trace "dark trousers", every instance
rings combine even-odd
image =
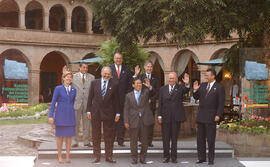
[[[114,140],[115,140],[119,143],[117,144],[122,144],[124,143],[125,131],[123,116],[123,112],[120,117],[119,121],[114,123]]]
[[[163,151],[164,149],[163,157],[165,158],[170,158],[174,160],[178,159],[177,158],[177,143],[180,125],[180,122],[178,121],[172,121],[168,123],[162,123],[162,130],[163,146]],[[171,142],[171,146],[170,144]]]
[[[154,129],[155,124],[151,125],[149,127],[148,143],[149,145],[152,144],[153,139]],[[152,109],[153,115],[154,119],[155,117],[155,109]]]
[[[101,125],[103,122],[103,133],[105,145],[105,152],[106,158],[111,157],[112,157],[113,145],[113,130],[114,120],[103,120],[105,121],[100,120],[96,120],[92,119],[91,121],[92,125],[92,129],[93,145],[94,156],[97,158],[100,158],[101,156],[101,145],[100,147],[101,141]]]
[[[206,140],[207,138],[208,148],[208,160],[209,162],[213,162],[214,161],[215,153],[215,147],[216,129],[216,124],[214,123],[199,123],[198,121],[197,126],[197,143],[198,159],[201,160],[206,160]]]
[[[143,161],[145,161],[146,156],[148,147],[148,140],[149,126],[145,126],[143,123],[142,119],[141,118],[139,124],[138,128],[130,128],[130,140],[131,156],[133,160],[137,160],[138,158],[138,141],[140,137],[141,143],[140,159]]]

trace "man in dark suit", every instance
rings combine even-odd
[[[126,95],[124,110],[124,119],[125,127],[130,130],[130,144],[132,160],[132,164],[137,164],[138,156],[138,151],[137,142],[139,138],[140,137],[142,144],[140,155],[140,161],[142,164],[146,164],[145,158],[146,158],[147,151],[148,145],[148,133],[151,125],[154,124],[154,117],[152,114],[148,100],[149,98],[149,89],[152,90],[152,88],[149,81],[147,81],[143,84],[147,87],[142,89],[142,82],[139,78],[135,78],[132,85],[134,89],[135,90],[131,92]]]
[[[153,63],[149,60],[147,61],[146,61],[144,65],[145,73],[145,74],[138,75],[138,74],[140,71],[139,67],[137,66],[135,69],[135,76],[139,77],[145,83],[148,81],[150,81],[150,85],[152,86],[152,89],[149,95],[149,99],[150,107],[154,117],[155,117],[156,107],[156,101],[158,98],[159,91],[160,87],[160,81],[158,77],[154,74],[152,73],[153,71]],[[148,140],[148,145],[149,147],[153,147],[152,140],[153,142],[154,125],[154,124],[150,126]],[[145,87],[145,85],[142,86]]]
[[[111,79],[111,71],[110,67],[103,67],[101,74],[103,78],[99,79],[96,79],[91,82],[91,86],[88,99],[87,110],[87,116],[89,120],[91,120],[92,125],[93,147],[94,155],[96,159],[92,162],[95,163],[100,162],[101,152],[100,144],[101,142],[101,125],[103,122],[103,128],[105,145],[105,149],[106,161],[111,163],[115,163],[116,161],[112,159],[113,143],[113,128],[114,122],[119,121],[120,117],[120,108],[118,92],[118,85]]]
[[[123,111],[125,100],[125,98],[126,94],[132,90],[132,80],[133,80],[131,71],[130,70],[128,67],[122,64],[123,58],[122,54],[120,53],[115,53],[114,58],[114,65],[113,63],[110,67],[112,71],[112,79],[118,84],[119,90],[120,111],[121,116],[119,121],[116,123],[115,124],[115,132],[114,134],[118,143],[119,146],[124,146],[124,142],[125,130],[123,119]]]
[[[177,144],[178,134],[180,126],[180,122],[186,120],[185,116],[183,102],[183,95],[189,91],[189,75],[187,74],[184,75],[183,82],[185,84],[179,85],[177,83],[177,76],[175,72],[171,72],[169,75],[168,83],[170,84],[164,86],[160,89],[159,96],[159,100],[158,121],[161,125],[162,123],[162,130],[163,146],[164,154],[163,152],[164,159],[163,163],[168,163],[170,159],[170,157],[173,163],[177,163]],[[170,145],[170,140],[171,142],[171,148]]]
[[[196,80],[193,86],[194,91],[193,96],[195,99],[200,101],[197,116],[197,141],[198,161],[195,163],[201,163],[206,162],[206,138],[208,143],[208,165],[214,165],[215,148],[216,128],[216,124],[220,119],[222,115],[224,110],[225,98],[225,90],[223,85],[216,82],[215,78],[216,76],[216,71],[213,69],[208,69],[206,73],[206,78],[208,82],[202,83],[200,86]]]

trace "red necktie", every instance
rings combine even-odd
[[[120,70],[118,65],[117,67],[117,75],[119,79],[120,77]]]

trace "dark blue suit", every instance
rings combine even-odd
[[[72,87],[71,88],[68,96],[67,93],[66,89],[64,85],[61,85],[56,87],[53,94],[53,98],[51,104],[49,115],[50,118],[54,117],[54,123],[56,127],[59,126],[66,127],[71,126],[75,128],[76,122],[75,117],[74,102],[76,94],[76,89]],[[55,110],[55,105],[57,102],[57,106]],[[56,130],[57,132],[57,127]]]

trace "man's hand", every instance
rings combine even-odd
[[[198,81],[195,81],[193,85],[193,89],[195,92],[199,89],[200,85],[199,86]]]
[[[150,82],[146,77],[144,80],[146,82],[142,83],[148,88],[150,88],[151,87]]]
[[[219,116],[215,116],[215,122],[217,122],[221,119],[220,118]]]
[[[88,120],[91,120],[91,113],[88,113],[87,116]]]
[[[158,118],[158,123],[161,124],[162,124],[162,118]]]
[[[120,117],[121,116],[115,116],[115,120],[113,121],[118,122],[120,118]]]
[[[138,64],[137,67],[136,65],[134,72],[135,70],[135,76],[139,76],[138,75],[140,72],[140,68]]]
[[[183,78],[182,79],[185,84],[185,85],[189,85],[190,77],[189,79],[189,74],[185,73]]]
[[[130,124],[126,123],[124,125],[126,129],[129,129],[129,125]]]
[[[48,118],[48,122],[49,124],[53,124],[54,122],[54,118]]]

